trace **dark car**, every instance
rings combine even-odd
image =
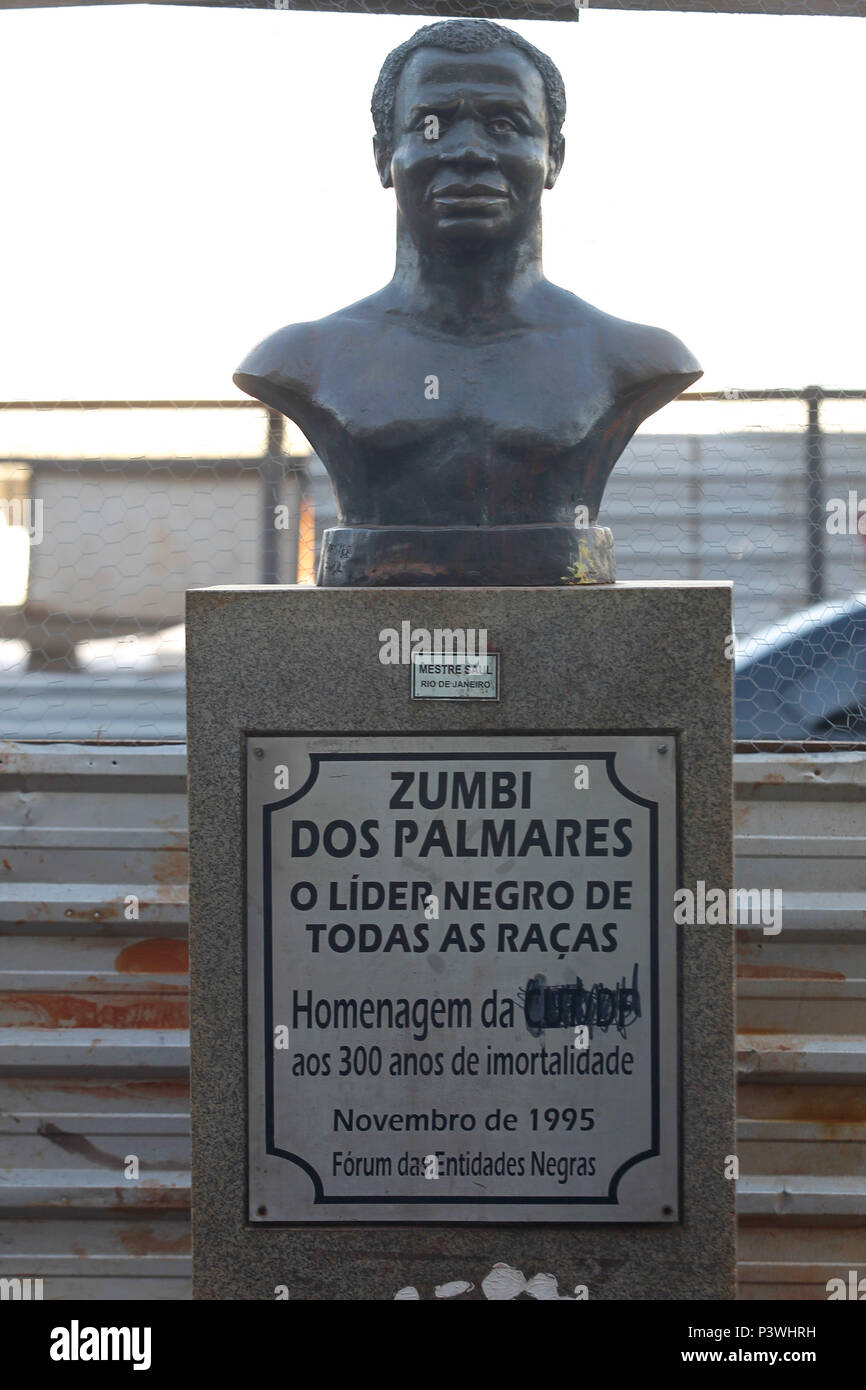
[[[800,741],[807,740],[866,742],[866,593],[859,593],[849,599],[823,603],[795,614],[745,642],[737,653],[735,667],[735,738],[744,741],[769,740]]]

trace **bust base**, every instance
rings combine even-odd
[[[316,584],[323,587],[405,587],[548,586],[566,584],[610,584],[615,582],[615,556],[611,529],[594,525],[583,528],[560,524],[531,524],[493,527],[380,527],[344,526],[325,530]]]

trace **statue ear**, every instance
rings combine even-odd
[[[550,153],[548,173],[545,182],[545,189],[553,188],[561,171],[564,160],[565,150],[565,138],[561,135],[555,146],[551,148]]]
[[[391,161],[390,154],[386,152],[378,137],[374,136],[373,141],[374,156],[380,180],[385,189],[392,187],[391,168]]]

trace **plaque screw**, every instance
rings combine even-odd
[[[668,750],[667,744],[659,744],[657,747],[657,752],[660,754],[666,754]]]
[[[264,752],[263,748],[258,747],[254,749],[254,756],[258,758],[262,758],[264,756]]]

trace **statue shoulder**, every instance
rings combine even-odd
[[[315,402],[323,374],[334,356],[369,344],[371,329],[380,329],[382,316],[377,304],[378,296],[371,296],[319,320],[289,325],[276,331],[257,345],[242,362],[232,377],[236,385],[257,399],[291,415],[292,410]]]
[[[281,409],[281,400],[275,397],[286,395],[307,397],[314,392],[319,373],[321,324],[314,322],[287,325],[271,334],[250,351],[233,374],[234,383],[253,397]]]
[[[644,392],[671,400],[702,376],[702,368],[692,353],[675,335],[664,329],[623,320],[595,311],[599,316],[599,330],[605,343],[613,376],[614,389],[619,397],[639,396]]]

